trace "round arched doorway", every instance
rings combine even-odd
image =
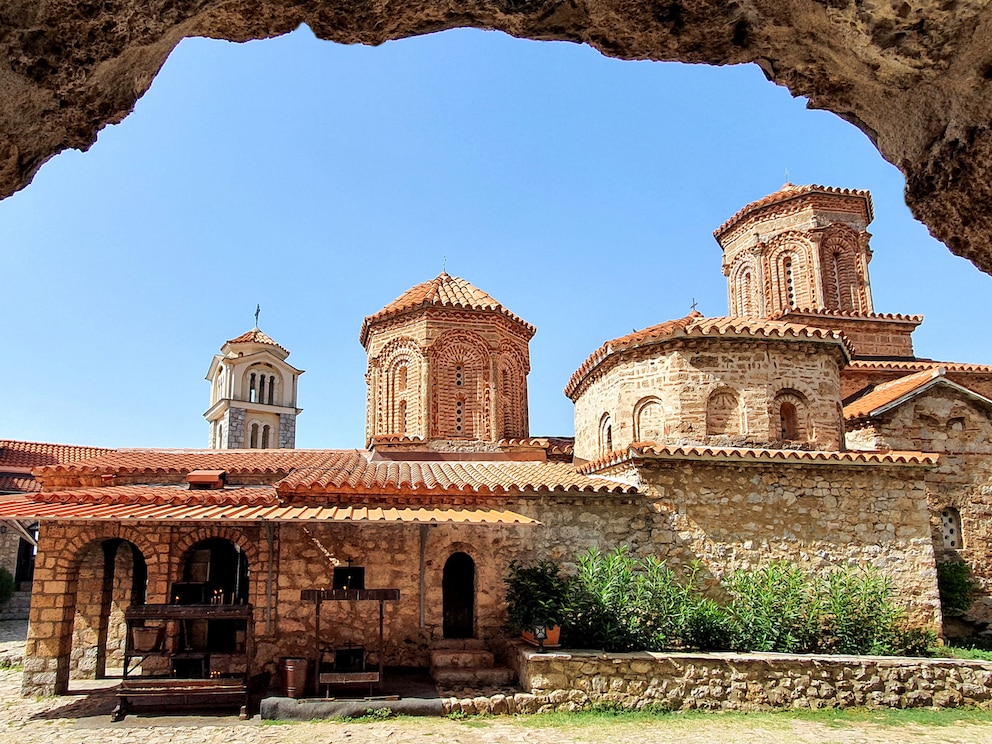
[[[472,558],[464,552],[456,552],[449,557],[444,566],[442,582],[443,604],[443,634],[445,638],[473,638],[474,634],[475,581],[476,575],[475,564]]]

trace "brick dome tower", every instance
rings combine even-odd
[[[523,438],[529,436],[526,378],[530,368],[528,343],[537,329],[502,306],[498,301],[465,280],[442,273],[434,279],[415,286],[375,314],[365,318],[359,339],[368,353],[366,441],[399,437],[427,440],[464,440],[493,443],[505,438]]]
[[[922,320],[922,316],[879,314],[874,312],[868,269],[872,254],[867,227],[874,217],[869,191],[818,186],[786,184],[778,191],[745,206],[713,233],[724,251],[723,270],[728,280],[728,315],[732,317],[783,319],[795,323],[842,331],[854,347],[856,358],[913,359],[912,333]]]
[[[813,185],[799,186],[787,184],[778,191],[746,206],[713,233],[724,251],[723,271],[728,278],[729,315],[749,317],[771,317],[790,309],[831,311],[864,314],[873,313],[868,267],[871,256],[867,226],[873,218],[870,192]]]

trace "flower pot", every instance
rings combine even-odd
[[[543,641],[543,648],[560,648],[560,626],[556,625],[546,625],[547,638]],[[542,646],[541,642],[535,639],[533,631],[524,630],[521,635],[524,641],[534,646],[538,647]]]

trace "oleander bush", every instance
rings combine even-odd
[[[570,647],[600,648],[613,652],[636,650],[726,650],[807,653],[931,655],[937,637],[931,629],[907,627],[903,609],[895,602],[890,580],[875,569],[846,565],[820,575],[810,574],[791,562],[779,561],[729,574],[722,582],[728,601],[721,604],[704,594],[700,563],[692,563],[680,576],[656,557],[634,558],[624,546],[607,553],[594,548],[578,558],[575,572],[567,575],[558,564],[546,560],[530,567],[514,562],[506,579],[510,626],[516,631],[532,623],[536,607],[553,606],[555,621],[562,626],[562,643]]]

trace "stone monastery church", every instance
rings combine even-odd
[[[871,201],[868,191],[790,185],[743,208],[715,231],[728,284],[728,316],[687,315],[607,342],[592,352],[564,385],[575,411],[575,438],[531,438],[528,419],[529,342],[537,329],[481,289],[445,273],[414,287],[362,322],[359,338],[368,354],[365,450],[295,450],[300,371],[288,363],[289,352],[257,328],[225,343],[210,365],[209,450],[106,450],[32,469],[33,486],[0,506],[0,518],[40,523],[23,688],[29,694],[66,692],[70,677],[98,677],[123,664],[128,607],[172,603],[191,591],[218,603],[251,607],[253,623],[235,633],[253,674],[274,673],[280,657],[311,656],[315,642],[378,649],[379,607],[383,607],[380,661],[390,666],[427,666],[432,647],[448,638],[498,639],[504,633],[503,579],[512,560],[571,559],[593,546],[661,556],[675,571],[698,558],[715,592],[725,571],[778,559],[793,560],[812,571],[851,562],[876,566],[890,577],[913,622],[942,629],[935,562],[959,557],[969,562],[986,591],[967,619],[979,625],[992,621],[992,571],[988,550],[992,486],[992,366],[940,362],[915,355],[912,335],[922,316],[876,313],[869,282]],[[316,589],[394,589],[389,602],[313,601]],[[2,442],[1,456],[29,443]]]

